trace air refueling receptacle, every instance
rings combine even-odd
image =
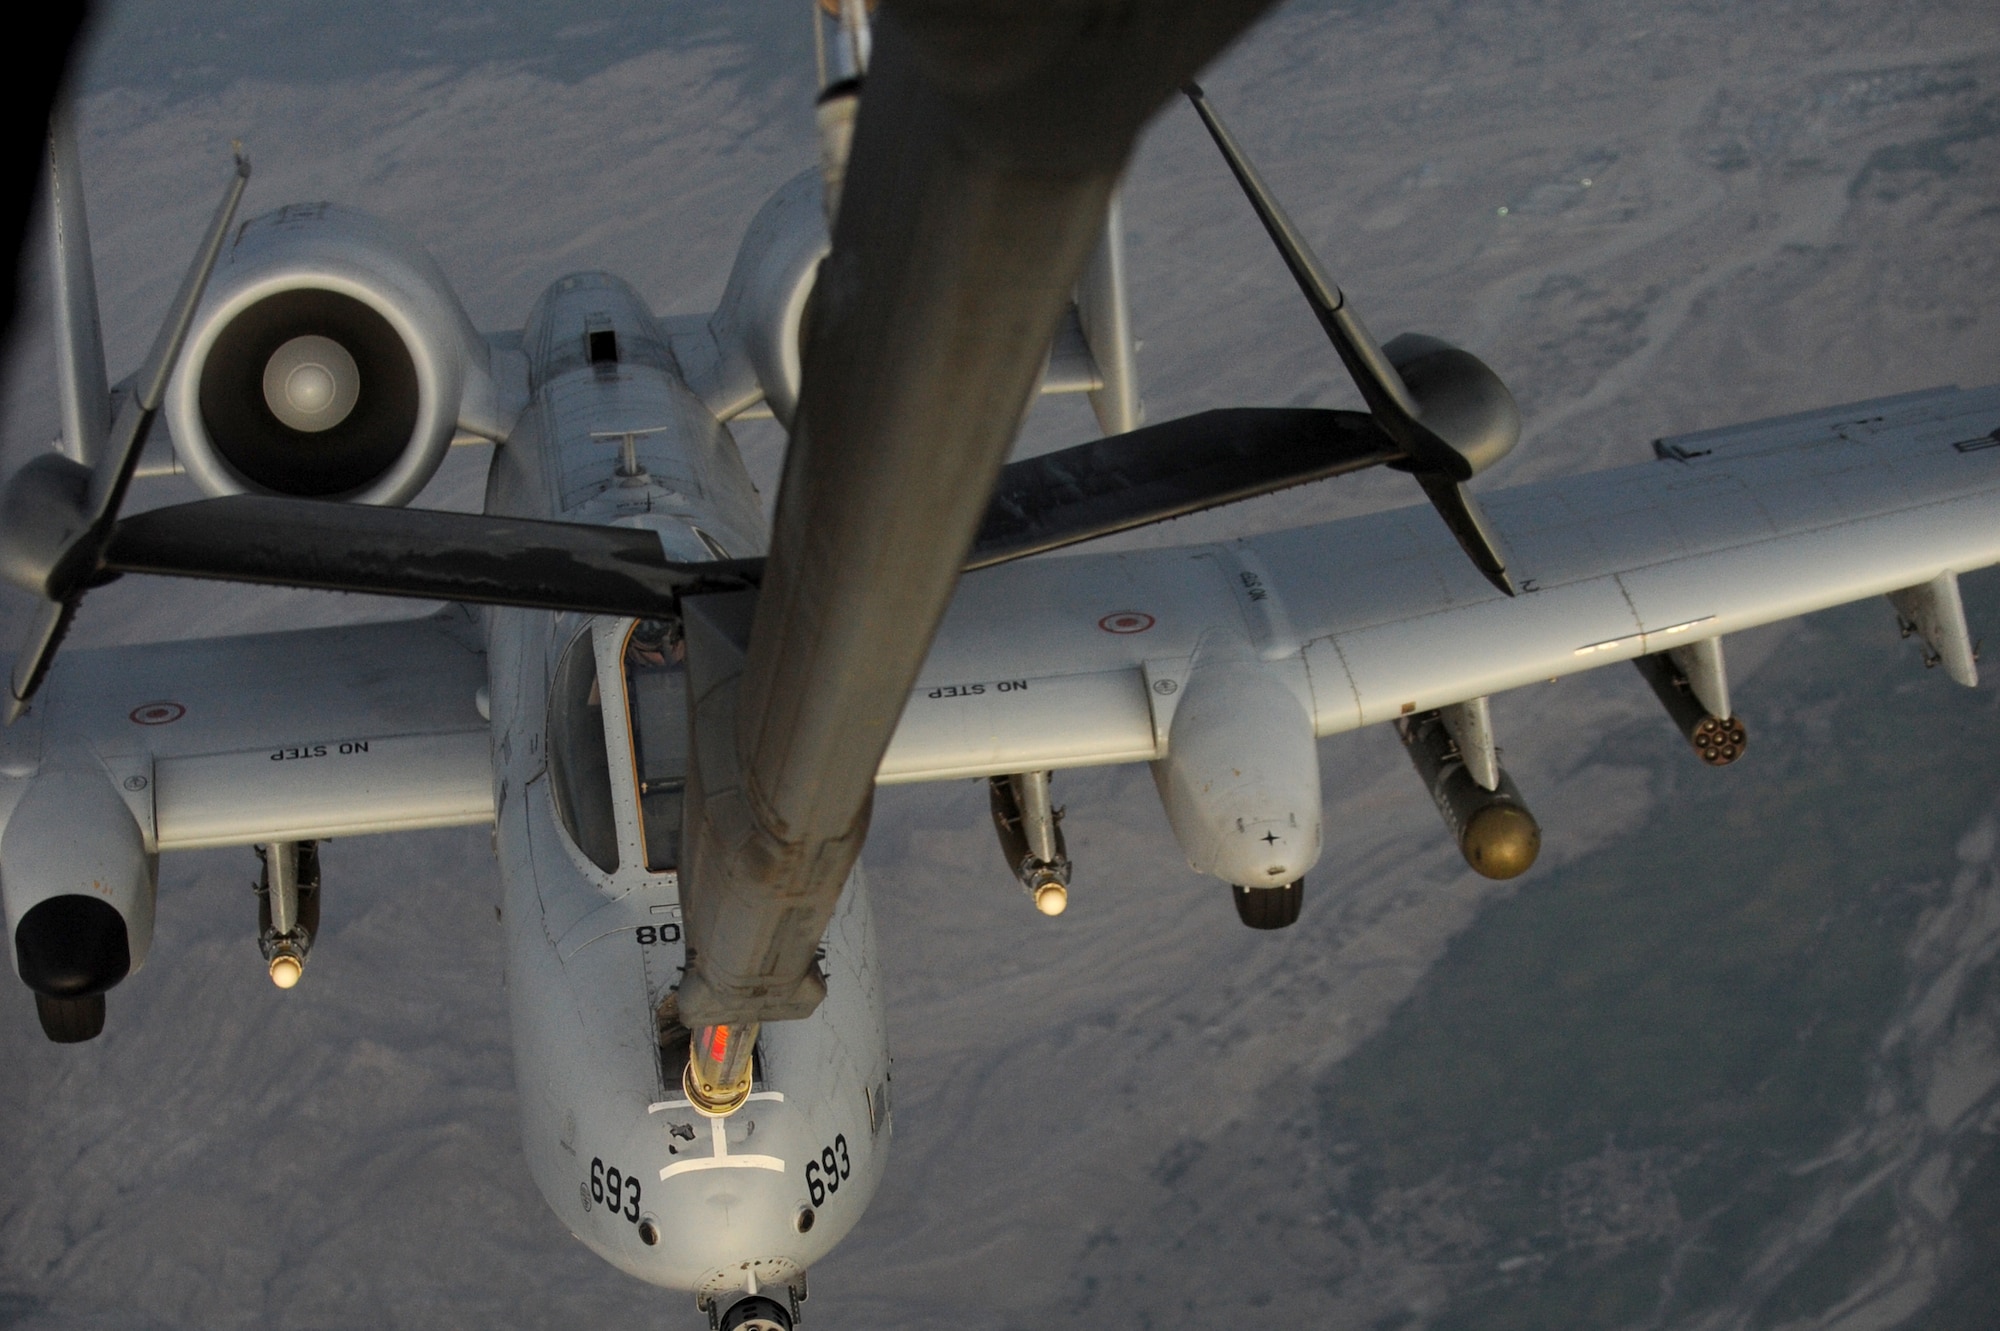
[[[1045,771],[991,777],[989,790],[992,816],[1009,869],[1024,886],[1040,912],[1051,917],[1064,912],[1072,869],[1061,830],[1062,810],[1053,807],[1050,794],[1051,772]]]
[[[1741,720],[1732,714],[1720,638],[1710,638],[1634,659],[1634,663],[1654,691],[1678,729],[1705,763],[1714,766],[1726,766],[1741,757],[1747,745],[1747,732]]]
[[[1530,869],[1538,855],[1541,840],[1539,827],[1511,780],[1495,759],[1482,751],[1469,762],[1453,729],[1465,732],[1464,743],[1484,749],[1481,738],[1490,739],[1490,728],[1484,724],[1484,699],[1450,709],[1422,713],[1400,719],[1395,723],[1408,753],[1468,865],[1490,879],[1511,879]],[[1473,761],[1487,767],[1493,785],[1485,785],[1474,775]],[[1463,718],[1448,718],[1448,712],[1470,709]],[[1461,720],[1457,727],[1448,724],[1448,719]]]
[[[290,989],[298,983],[319,925],[320,873],[316,841],[276,842],[257,847],[263,872],[255,889],[259,899],[259,944],[273,982],[279,989]]]

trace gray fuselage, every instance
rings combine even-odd
[[[547,1201],[576,1237],[623,1271],[662,1286],[713,1293],[802,1282],[805,1269],[854,1226],[879,1182],[889,1138],[888,1060],[868,901],[857,870],[824,939],[828,998],[810,1019],[764,1027],[753,1099],[729,1118],[703,1118],[681,1093],[670,1000],[684,965],[678,875],[675,745],[684,744],[685,718],[666,706],[685,698],[670,652],[652,651],[633,621],[500,608],[488,622],[498,855],[504,879],[508,984],[526,1160]],[[635,526],[656,531],[671,557],[694,560],[762,553],[766,530],[756,494],[730,433],[686,386],[654,321],[628,286],[602,274],[564,277],[539,299],[523,335],[531,402],[491,467],[486,508],[494,514]],[[625,431],[644,476],[619,476]]]

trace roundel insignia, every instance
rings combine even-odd
[[[129,712],[129,719],[134,723],[151,726],[171,724],[185,716],[187,708],[177,702],[159,701],[140,705]]]
[[[1138,611],[1121,611],[1105,616],[1098,621],[1098,625],[1103,631],[1121,635],[1142,633],[1153,627],[1156,622],[1153,616]]]

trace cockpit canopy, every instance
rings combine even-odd
[[[620,659],[638,819],[648,871],[665,872],[679,869],[688,753],[687,684],[679,622],[650,619],[627,625]],[[548,752],[551,787],[560,823],[580,852],[606,874],[618,871],[620,861],[611,764],[624,761],[624,744],[610,745],[604,715],[604,695],[597,669],[596,631],[587,630],[577,635],[565,650],[555,673],[549,705]]]
[[[635,624],[627,640],[623,660],[638,803],[648,869],[657,872],[678,869],[681,857],[684,797],[689,760],[689,727],[684,645],[678,621],[642,621]]]

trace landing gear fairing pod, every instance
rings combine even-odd
[[[1297,922],[1301,912],[1305,885],[1303,878],[1279,887],[1250,888],[1239,884],[1231,884],[1232,899],[1241,922],[1248,927],[1260,930],[1273,930],[1288,927]]]
[[[32,777],[0,834],[0,886],[15,972],[36,995],[38,1014],[48,1037],[64,1044],[94,1037],[104,1025],[105,993],[143,965],[152,939],[157,864],[128,805],[102,767],[82,765],[44,770]]]
[[[1243,641],[1218,632],[1203,640],[1193,659],[1172,718],[1166,755],[1151,766],[1170,826],[1191,867],[1252,893],[1289,890],[1317,863],[1322,844],[1319,772],[1312,719],[1286,677],[1297,661],[1264,661]]]

